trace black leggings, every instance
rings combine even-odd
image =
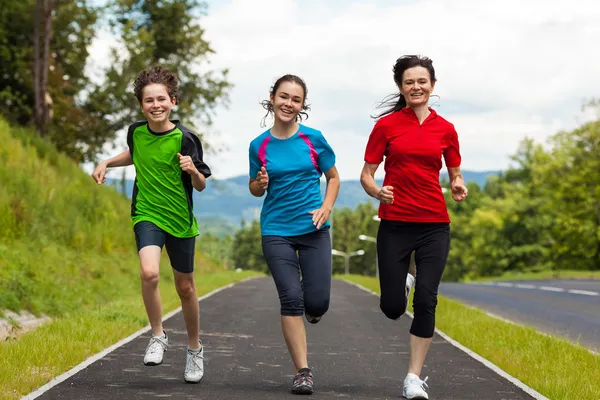
[[[414,313],[414,319],[411,326],[410,333],[418,337],[425,338],[433,337],[435,326],[435,312],[437,304],[437,293],[439,285],[446,263],[450,246],[450,228],[448,223],[410,223],[397,221],[381,220],[377,236],[377,250],[378,254],[381,296],[380,301],[380,308],[389,319],[397,319],[403,314],[406,307],[405,284],[410,262],[411,254],[415,250],[415,257],[417,273],[413,305]]]

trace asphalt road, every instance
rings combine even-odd
[[[289,392],[294,371],[281,334],[277,294],[270,278],[260,278],[243,282],[200,301],[203,342],[205,346],[205,377],[199,385],[183,383],[184,354],[186,339],[182,316],[179,312],[164,323],[171,341],[163,364],[155,367],[144,367],[142,359],[149,337],[147,332],[106,354],[86,367],[77,369],[32,395],[25,399],[115,399],[122,400],[167,398],[206,400],[261,400],[298,398]],[[307,325],[309,348],[309,361],[315,375],[315,393],[307,399],[328,399],[379,400],[400,398],[402,381],[407,371],[408,359],[408,330],[412,320],[405,316],[397,321],[388,320],[378,308],[379,298],[345,282],[333,281],[331,309],[317,325]],[[501,375],[436,334],[422,375],[429,377],[430,400],[470,399],[503,400],[545,399],[509,378]]]
[[[564,337],[581,344],[596,352],[600,351],[600,280],[537,280],[533,281],[503,281],[484,283],[442,283],[440,287],[440,294],[459,300],[467,304],[481,308],[491,313],[512,321],[533,326],[541,331]]]

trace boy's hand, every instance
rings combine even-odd
[[[194,164],[191,157],[189,156],[184,156],[179,153],[177,153],[178,158],[179,157],[181,169],[191,175],[196,175],[199,173]]]
[[[264,166],[263,166],[259,172],[258,172],[256,180],[257,180],[260,188],[266,190],[268,186],[269,180],[267,172]]]
[[[94,180],[95,180],[97,184],[101,184],[105,183],[106,179],[106,170],[107,166],[105,162],[100,162],[96,167],[91,175]]]

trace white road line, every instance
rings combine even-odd
[[[549,399],[506,372],[491,362],[459,343],[442,332],[439,329],[435,328],[435,332],[451,344],[476,360],[482,363],[482,364],[506,379],[530,395],[536,400],[551,400]],[[376,296],[379,297],[379,294],[353,282],[342,279],[343,281],[360,289]],[[412,313],[406,311],[406,315],[412,318],[414,317]]]
[[[592,296],[599,296],[600,294],[600,293],[591,291],[587,291],[583,290],[571,289],[573,290],[568,290],[569,293],[576,294]]]
[[[517,284],[516,286],[517,288],[528,289],[535,289],[538,288],[534,285],[526,284]]]
[[[566,290],[563,288],[554,287],[544,286],[540,286],[539,289],[541,290],[548,291],[559,292],[563,292]]]
[[[508,287],[513,287],[521,289],[536,289],[545,291],[558,292],[566,292],[572,294],[591,296],[600,296],[599,292],[575,289],[568,289],[556,287],[548,286],[537,286],[530,284],[517,284],[502,282],[469,282],[468,284],[483,286]]]
[[[100,352],[96,354],[59,376],[53,379],[49,382],[21,399],[22,400],[31,400],[40,396],[55,386],[69,378],[110,353],[120,347],[130,342],[139,336],[150,330],[150,326],[143,328],[126,338],[120,341]],[[243,282],[257,278],[255,277],[251,277],[239,281],[216,289],[198,298],[199,302],[217,293]],[[165,321],[181,311],[181,306],[165,315],[162,320]]]

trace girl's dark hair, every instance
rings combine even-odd
[[[143,89],[150,84],[161,84],[165,86],[170,97],[171,98],[175,97],[178,101],[179,93],[178,80],[177,75],[159,66],[157,66],[141,72],[136,78],[134,82],[134,93],[139,102],[141,103],[143,98]]]
[[[432,84],[436,82],[435,70],[431,59],[427,57],[416,55],[404,55],[397,59],[395,64],[393,67],[393,74],[394,80],[397,86],[401,86],[402,82],[403,74],[407,69],[420,66],[428,70]],[[386,115],[400,110],[407,105],[406,100],[403,94],[400,92],[396,94],[390,95],[383,99],[377,108],[386,107],[388,108],[381,113],[371,118],[379,118]]]
[[[301,86],[304,92],[303,100],[301,110],[296,119],[302,121],[303,117],[308,118],[307,110],[308,112],[310,110],[310,106],[306,103],[307,95],[307,88],[305,82],[299,77],[295,75],[290,74],[286,74],[276,80],[270,91],[270,95],[274,97],[280,85],[284,82],[288,82],[295,83]],[[260,103],[267,112],[261,121],[261,127],[266,127],[266,122],[265,124],[266,119],[269,115],[273,115],[274,111],[272,102],[268,99],[269,100],[264,100]]]

